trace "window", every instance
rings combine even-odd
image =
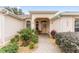
[[[26,22],[26,27],[29,28],[31,28],[31,22],[29,21]]]
[[[78,18],[75,22],[75,32],[78,32],[79,30],[79,20]]]

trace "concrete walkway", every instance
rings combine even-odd
[[[40,35],[39,37],[38,48],[32,53],[60,53],[60,50],[57,46],[53,40],[53,44],[50,39],[49,41],[49,36],[47,35]]]

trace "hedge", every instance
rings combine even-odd
[[[56,36],[56,43],[60,48],[62,52],[69,53],[79,53],[79,33],[77,32],[66,32],[62,33],[57,33]]]

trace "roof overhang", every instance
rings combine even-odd
[[[20,20],[24,20],[30,18],[30,15],[19,15],[13,14],[13,13],[8,11],[5,9],[0,9],[0,13],[4,14],[9,16]]]
[[[79,11],[75,12],[77,11],[66,11],[61,14],[62,15],[69,16],[67,15],[72,16],[77,16],[75,15],[79,16]]]
[[[54,14],[58,12],[59,11],[28,11],[32,14]]]
[[[56,19],[61,17],[62,16],[79,16],[79,12],[76,12],[72,11],[74,12],[69,11],[71,12],[67,11],[60,11],[62,12],[57,12],[52,18],[52,19]]]

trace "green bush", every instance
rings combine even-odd
[[[29,45],[29,48],[32,49],[33,49],[35,45],[34,44],[32,41]]]
[[[36,35],[32,35],[31,37],[31,41],[34,43],[38,43],[38,36]]]
[[[32,30],[30,29],[23,29],[18,33],[20,34],[20,38],[26,41],[30,39],[32,32]]]
[[[12,38],[10,42],[12,42],[10,43],[16,42],[15,39],[16,38]]]
[[[19,36],[17,35],[15,35],[15,37],[11,39],[11,40],[8,45],[3,47],[3,48],[0,49],[0,53],[16,53],[19,47],[17,43],[19,40]]]
[[[23,29],[19,32],[20,38],[21,39],[25,41],[27,43],[28,40],[30,42],[31,41],[35,43],[39,42],[38,41],[38,37],[36,33],[37,32],[29,28],[25,29]],[[25,44],[24,43],[24,45],[25,45]]]
[[[17,43],[10,43],[10,44],[0,49],[0,53],[16,53],[19,47],[18,47]]]
[[[15,35],[14,39],[13,37],[10,42],[14,43],[12,42],[18,42],[19,40],[19,35]]]
[[[0,49],[0,53],[16,53],[19,47],[17,43],[19,40],[20,39],[22,39],[24,44],[25,45],[29,44],[29,48],[32,49],[34,48],[34,44],[38,42],[38,37],[36,33],[37,32],[31,29],[23,29],[19,32],[18,33],[20,34],[16,35],[15,36],[15,37],[11,39],[10,43],[6,46],[4,46],[4,47]],[[31,43],[30,44],[30,42],[31,42]]]
[[[19,41],[19,35],[15,35],[15,40],[16,42]]]

